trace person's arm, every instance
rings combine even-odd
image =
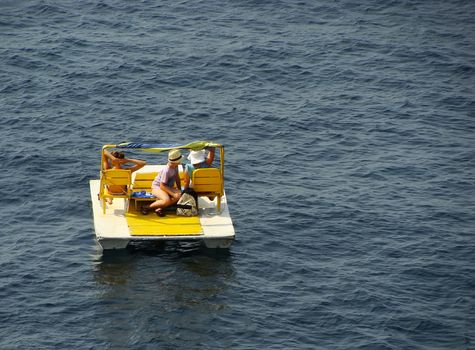
[[[105,170],[110,169],[116,165],[118,159],[113,156],[107,149],[104,149],[103,168]]]
[[[189,188],[190,182],[191,178],[190,180],[189,168],[190,167],[186,166],[184,168],[184,189],[185,189]]]
[[[178,192],[181,196],[181,189],[177,190],[171,187],[167,186],[167,184],[171,178],[169,177],[170,175],[170,171],[163,172],[166,170],[164,168],[160,174],[160,188],[170,196],[172,197],[176,197]],[[178,176],[179,178],[178,170],[176,176]],[[175,180],[176,182],[176,177]]]
[[[178,170],[175,177],[175,179],[176,185],[179,192],[181,193],[181,181]]]
[[[107,156],[105,157],[111,159],[111,157],[114,158],[110,152],[106,149],[103,150],[105,156]]]
[[[122,164],[128,163],[132,163],[135,165],[132,167],[128,169],[132,172],[136,171],[140,169],[146,165],[146,161],[142,160],[128,158],[124,158]]]
[[[168,187],[165,183],[161,182],[160,185],[160,189],[161,189],[169,195],[170,197],[175,198],[181,196],[181,190],[179,190],[172,188]]]
[[[173,192],[172,193],[172,189],[165,184],[166,183],[160,182],[160,189],[161,189],[169,195],[171,196]]]
[[[211,166],[212,162],[214,161],[215,153],[215,148],[213,147],[209,149],[208,155],[206,161],[205,159],[205,163],[209,166]]]

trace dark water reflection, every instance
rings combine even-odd
[[[159,247],[151,247],[99,254],[95,257],[94,278],[97,284],[97,304],[94,317],[97,336],[113,346],[130,346],[158,344],[174,347],[179,346],[184,340],[202,341],[207,328],[218,319],[220,314],[228,312],[231,307],[227,304],[229,287],[236,283],[232,255],[229,251],[213,251],[187,245],[173,246],[167,245]]]

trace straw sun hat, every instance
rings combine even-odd
[[[171,150],[170,150],[168,154],[168,161],[174,164],[180,164],[182,161],[183,157],[180,151],[181,150],[175,149]]]

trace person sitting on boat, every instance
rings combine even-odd
[[[146,165],[146,161],[130,158],[126,158],[123,152],[116,151],[110,152],[106,149],[104,151],[103,170],[114,169],[127,169],[134,172],[140,169]],[[108,191],[112,194],[124,194],[127,190],[124,186],[120,185],[114,186],[109,184]],[[108,198],[107,200],[109,204],[112,204],[112,199]],[[133,167],[127,167],[126,164],[133,164]]]
[[[215,152],[215,148],[210,148],[207,156],[205,150],[194,151],[190,151],[190,153],[188,156],[188,160],[190,160],[190,163],[185,165],[184,174],[184,188],[186,189],[190,187],[190,183],[194,170],[200,168],[210,168],[214,160]]]
[[[181,182],[178,167],[181,164],[183,157],[179,149],[174,149],[169,151],[168,156],[168,163],[156,176],[152,183],[152,194],[158,199],[150,205],[150,208],[155,210],[156,214],[160,216],[164,216],[163,209],[169,206],[177,203],[181,196]],[[176,189],[174,186],[176,183]]]

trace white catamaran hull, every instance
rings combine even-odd
[[[198,235],[149,235],[142,236],[138,235],[131,235],[127,220],[125,216],[128,201],[121,198],[114,199],[112,205],[107,205],[105,215],[99,199],[98,198],[100,184],[100,180],[90,180],[90,189],[96,239],[99,244],[104,250],[115,249],[124,249],[132,241],[200,241],[208,248],[229,248],[233,242],[235,237],[235,233],[228,207],[225,193],[222,197],[220,214],[216,212],[216,204],[205,197],[199,197],[199,219],[202,229],[202,233]]]

